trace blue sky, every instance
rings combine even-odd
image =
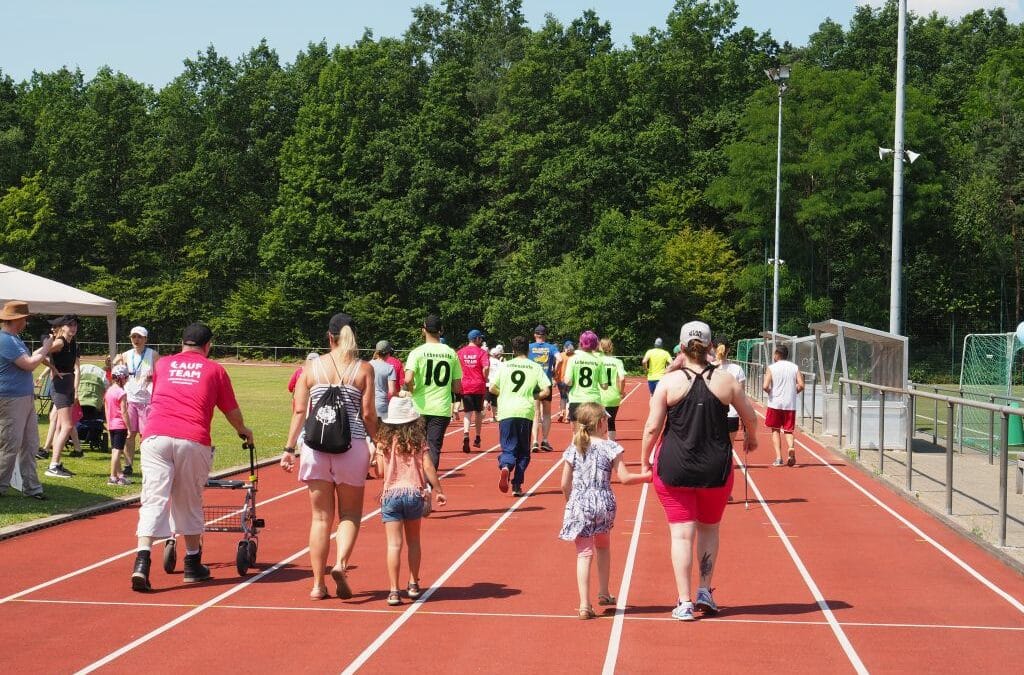
[[[33,70],[52,71],[64,65],[81,68],[88,79],[104,64],[160,88],[182,71],[182,60],[211,44],[223,55],[236,58],[265,37],[286,63],[310,42],[326,39],[329,44],[351,44],[368,26],[377,35],[400,35],[410,23],[410,9],[426,0],[376,0],[372,2],[333,0],[0,0],[0,70],[17,80],[28,78]],[[857,0],[738,0],[741,25],[749,25],[760,31],[770,30],[777,40],[802,44],[826,17],[847,25]],[[546,12],[567,23],[590,7],[612,24],[615,42],[626,45],[631,34],[645,32],[650,26],[662,26],[674,0],[523,0],[523,10],[531,26],[540,26]],[[1012,21],[1024,21],[1023,0],[910,0],[911,10],[926,13],[933,10],[954,16],[978,7],[1005,6]],[[879,5],[881,0],[858,0]]]

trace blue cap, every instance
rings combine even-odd
[[[574,349],[574,345],[572,341],[570,340],[566,340],[563,346],[563,349]]]
[[[474,340],[478,338],[483,337],[483,333],[480,330],[474,329],[468,333],[468,340]]]

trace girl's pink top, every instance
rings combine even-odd
[[[398,491],[421,491],[425,488],[426,482],[423,467],[424,448],[420,448],[411,453],[399,453],[393,445],[389,453],[384,454],[384,461],[382,499]]]
[[[107,425],[107,430],[124,430],[128,428],[122,415],[121,406],[121,401],[126,395],[123,389],[117,384],[112,384],[107,390],[104,396],[104,403]]]

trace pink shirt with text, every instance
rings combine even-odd
[[[463,371],[461,385],[463,394],[485,394],[487,390],[486,379],[484,372],[484,368],[489,366],[489,355],[487,351],[474,344],[470,344],[460,349],[457,353]]]
[[[162,358],[156,364],[153,382],[153,396],[145,431],[147,436],[164,436],[192,441],[205,445],[211,445],[210,429],[215,407],[225,413],[235,410],[238,406],[229,376],[222,366],[197,352],[183,352],[178,354]]]
[[[126,396],[125,392],[118,384],[111,384],[104,395],[104,403],[106,419],[106,425],[108,430],[127,430],[127,425],[122,415],[121,402]]]

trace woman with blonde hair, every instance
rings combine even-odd
[[[607,424],[608,428],[608,439],[616,441],[616,419],[618,410],[624,394],[626,372],[622,360],[614,356],[614,344],[610,338],[602,338],[599,343],[602,356],[603,369],[609,386],[601,391],[601,402],[608,414]]]
[[[365,481],[370,461],[369,440],[377,433],[377,416],[374,397],[374,376],[372,366],[359,359],[353,320],[348,314],[338,313],[330,319],[327,335],[329,351],[318,359],[307,361],[296,384],[292,418],[285,447],[280,460],[281,467],[288,472],[294,471],[298,439],[310,412],[316,410],[318,402],[334,387],[343,401],[350,435],[351,447],[339,451],[333,448],[312,449],[305,438],[301,444],[301,459],[298,478],[308,486],[312,515],[309,544],[313,583],[310,599],[325,599],[329,594],[324,580],[335,513],[338,517],[336,563],[330,571],[339,598],[347,599],[353,596],[346,575],[346,567],[360,529]]]
[[[715,365],[720,369],[733,375],[733,376],[743,388],[746,380],[743,368],[738,364],[729,360],[729,344],[725,339],[719,338],[715,353]],[[727,418],[727,422],[730,439],[735,444],[739,428],[739,415],[735,407],[730,404]]]

